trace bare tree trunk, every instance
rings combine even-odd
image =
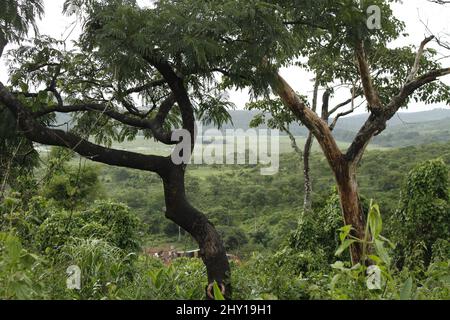
[[[209,283],[208,290],[212,288],[212,284],[216,281],[220,287],[225,288],[224,294],[227,299],[230,299],[232,294],[230,274],[231,275],[229,263],[221,237],[205,215],[191,205],[186,198],[184,180],[185,182],[185,168],[182,166],[171,166],[162,176],[164,184],[166,207],[166,217],[174,222],[192,235],[199,245],[200,251],[200,255],[207,269],[208,283]],[[212,291],[208,294],[212,295]]]
[[[306,141],[303,155],[304,177],[304,212],[312,211],[312,183],[310,173],[310,156],[313,143],[314,139],[315,138],[310,132]]]
[[[311,151],[314,140],[314,136],[310,130],[304,147],[303,158],[304,185],[304,200],[303,211],[308,212],[312,210],[312,182],[310,172],[310,159]],[[320,75],[317,73],[314,85],[312,106],[312,110],[315,114],[317,110],[318,99],[318,95],[320,83]]]
[[[285,128],[283,128],[283,132],[284,130],[287,134],[291,142],[291,146],[295,152],[296,154],[300,156],[300,160],[302,160],[303,154],[297,143],[295,136],[291,133],[289,129]]]
[[[334,167],[333,170],[335,174],[339,192],[341,207],[344,217],[344,221],[346,225],[352,225],[353,227],[352,235],[359,239],[365,239],[365,216],[360,202],[356,177],[356,165],[352,164],[345,160],[341,160],[338,166]],[[355,244],[350,247],[352,261],[353,265],[361,262],[363,257],[363,246],[359,244]]]
[[[311,150],[314,139],[313,135],[310,132],[309,134],[304,147],[304,151],[302,152],[298,145],[296,140],[292,133],[288,129],[284,128],[283,129],[288,135],[291,141],[291,145],[295,152],[300,157],[300,161],[303,161],[304,181],[304,200],[303,211],[307,212],[312,210],[312,183],[310,175],[310,158]]]

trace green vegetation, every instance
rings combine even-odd
[[[425,146],[383,151],[371,150],[363,160],[360,170],[368,173],[361,177],[361,186],[364,194],[379,200],[381,210],[367,200],[363,201],[372,240],[367,243],[367,258],[376,263],[382,271],[383,290],[367,290],[366,266],[351,267],[347,247],[357,239],[348,238],[350,229],[343,224],[338,197],[324,159],[316,152],[312,157],[314,184],[314,211],[307,214],[302,213],[302,175],[292,159],[296,154],[283,154],[280,174],[269,177],[260,176],[258,168],[234,166],[216,167],[193,166],[188,170],[187,189],[190,200],[206,212],[223,237],[227,251],[240,257],[241,263],[232,263],[234,299],[450,299],[450,255],[448,242],[450,209],[449,194],[449,172],[450,158],[446,156],[433,160],[440,155],[450,154],[450,143]],[[39,187],[26,195],[9,190],[8,196],[1,204],[0,269],[1,299],[204,299],[203,279],[206,271],[200,259],[178,258],[167,267],[159,260],[144,253],[146,248],[175,246],[179,250],[196,249],[195,240],[175,225],[161,218],[164,214],[163,191],[157,176],[140,172],[85,163],[80,166],[73,160],[68,162],[51,160],[61,167],[45,180],[39,179],[47,170],[43,167],[36,172]],[[66,286],[66,268],[75,264],[82,269],[82,290],[69,290]],[[64,190],[56,197],[49,190]],[[62,156],[57,152],[51,152],[54,157]],[[36,183],[31,178],[23,183]],[[77,181],[93,182],[78,185]]]
[[[392,9],[396,0],[374,0],[370,3],[355,0],[327,1],[235,0],[206,1],[190,0],[159,0],[144,8],[135,0],[66,0],[62,10],[82,26],[81,36],[68,47],[66,41],[39,34],[36,21],[44,14],[43,0],[0,0],[0,57],[7,55],[10,79],[0,87],[0,299],[449,299],[450,255],[449,137],[446,117],[429,118],[414,129],[396,126],[386,129],[412,101],[424,104],[450,104],[450,85],[440,79],[450,75],[450,68],[444,66],[447,46],[438,40],[441,50],[430,49],[434,36],[425,37],[419,47],[391,45],[402,42],[407,29]],[[290,137],[281,139],[281,171],[275,176],[263,176],[259,165],[225,166],[187,165],[196,144],[196,122],[219,129],[231,122],[233,105],[228,94],[229,90],[247,89],[252,99],[247,108],[258,112],[251,124],[279,128]],[[297,74],[314,74],[314,84],[299,78],[299,93],[280,75],[282,67],[301,69]],[[361,106],[367,115],[342,120]],[[302,152],[294,137],[309,135]],[[368,18],[369,6],[375,6],[384,14]],[[337,89],[347,91],[347,101],[338,101]],[[310,153],[313,139],[322,152]],[[40,157],[35,148],[52,148]],[[312,89],[311,102],[303,95]],[[431,139],[447,143],[430,145]],[[385,147],[410,146],[400,150]],[[13,43],[14,50],[4,50]]]

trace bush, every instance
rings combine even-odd
[[[54,210],[46,199],[39,197],[33,197],[27,202],[22,201],[20,194],[11,194],[11,196],[5,199],[0,205],[0,229],[7,231],[14,231],[19,237],[24,245],[31,247],[35,245],[34,239],[38,231],[39,227],[48,216],[51,215]]]
[[[450,239],[450,205],[448,173],[448,169],[445,163],[439,159],[422,163],[411,171],[403,188],[399,207],[393,218],[393,234],[398,245],[397,256],[400,266],[406,263],[407,265],[421,260],[426,266],[431,262],[433,245],[441,239]],[[417,255],[419,247],[422,253]],[[410,258],[415,255],[414,261]]]
[[[340,205],[339,196],[335,190],[327,201],[323,209],[317,212],[309,212],[303,213],[299,220],[297,230],[291,234],[289,241],[289,247],[294,249],[299,252],[318,252],[317,259],[314,259],[318,266],[322,266],[331,264],[334,258],[334,254],[339,244],[337,230],[344,225]]]
[[[98,175],[98,171],[95,167],[89,166],[82,168],[73,168],[66,166],[59,172],[54,173],[46,184],[42,194],[49,199],[53,199],[58,204],[67,209],[73,209],[82,204],[86,204],[96,199],[101,195]]]
[[[81,229],[85,223],[79,212],[72,213],[64,211],[54,213],[43,222],[40,226],[36,236],[36,242],[38,247],[41,251],[51,255],[57,254],[62,247],[68,240],[72,236],[79,235]]]
[[[86,239],[92,237],[104,240],[110,244],[127,252],[135,252],[139,250],[139,220],[129,210],[126,206],[105,201],[99,201],[94,203],[92,208],[84,212],[69,212],[61,210],[50,215],[40,226],[37,235],[37,240],[40,250],[49,252],[56,252],[66,243],[69,238],[82,238]]]
[[[127,206],[107,201],[96,201],[92,208],[82,213],[82,218],[93,226],[92,223],[108,228],[109,232],[106,234],[104,239],[113,245],[128,252],[134,252],[138,251],[140,247],[139,242],[139,229],[140,223],[136,215],[131,212]]]
[[[274,300],[278,299],[283,300],[306,300],[315,298],[320,299],[324,298],[323,292],[317,284],[325,279],[311,275],[307,277],[303,274],[298,272],[297,266],[300,264],[309,265],[309,260],[314,259],[312,255],[308,255],[294,252],[287,248],[273,256],[255,254],[243,264],[238,266],[232,265],[233,298],[240,300],[252,300],[267,299]],[[321,285],[326,286],[326,280]]]
[[[58,258],[58,261],[61,266],[67,267],[74,265],[79,267],[81,271],[81,290],[67,290],[68,294],[77,299],[113,299],[118,298],[118,288],[124,286],[132,279],[131,276],[134,273],[132,260],[130,254],[126,254],[123,250],[113,246],[104,240],[94,239],[82,239],[72,238],[63,248],[61,253]]]
[[[42,261],[39,257],[30,253],[23,248],[19,238],[10,233],[0,233],[0,300],[21,299],[36,299],[42,290],[42,285],[37,277],[39,273],[38,269]]]
[[[160,262],[148,257],[141,257],[137,264],[137,271],[135,274],[134,281],[120,291],[121,296],[126,299],[161,300],[201,300],[205,298],[205,286],[206,270],[201,260],[185,258],[176,259],[169,267],[163,266]]]

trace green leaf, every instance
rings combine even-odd
[[[223,296],[221,291],[216,281],[215,281],[213,285],[213,289],[215,301],[216,300],[222,301],[225,300],[224,296]]]
[[[351,240],[347,239],[348,240],[344,240],[334,255],[339,256],[348,248],[354,243],[356,242],[355,240]]]
[[[393,242],[386,238],[380,235],[379,238],[385,242],[388,243],[391,248],[394,249],[396,248],[396,246]]]
[[[331,265],[332,268],[338,270],[345,270],[345,266],[344,262],[340,261],[338,261]]]
[[[381,258],[375,255],[370,255],[367,257],[378,265],[382,264],[384,262],[380,259]]]
[[[373,238],[378,238],[381,233],[382,229],[382,220],[380,210],[378,205],[374,204],[373,206],[372,204],[368,217],[370,230],[372,234]]]
[[[48,98],[48,92],[44,91],[40,91],[38,94],[37,99],[39,103],[45,104],[47,102]]]
[[[412,291],[413,279],[410,277],[404,284],[401,290],[400,295],[400,300],[411,300],[412,296]]]
[[[23,82],[20,83],[20,88],[22,92],[27,93],[29,89],[29,88],[28,84],[27,84]]]
[[[374,242],[375,248],[378,255],[387,265],[390,265],[390,262],[391,260],[387,251],[384,246],[384,242],[376,239]]]
[[[341,230],[340,237],[340,241],[343,242],[348,236],[352,230],[353,229],[352,225],[348,225],[339,229],[340,232]]]

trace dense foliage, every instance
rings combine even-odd
[[[427,161],[417,166],[408,153],[413,152],[418,159],[431,159],[449,145],[436,145],[389,151],[371,151],[364,159],[361,169],[379,162],[379,157],[392,159],[395,168],[376,167],[372,179],[367,175],[362,182],[365,192],[385,197],[378,223],[383,219],[383,251],[369,255],[383,268],[384,290],[367,290],[365,268],[350,268],[348,255],[341,242],[345,232],[336,191],[330,188],[332,181],[325,179],[328,169],[323,161],[313,169],[317,179],[315,211],[307,214],[291,210],[293,202],[301,209],[301,195],[280,186],[301,184],[301,177],[292,177],[289,158],[296,155],[288,154],[282,156],[282,171],[279,176],[265,178],[258,175],[256,168],[222,168],[192,167],[189,172],[188,191],[192,199],[201,198],[205,206],[212,206],[208,213],[222,234],[229,252],[240,255],[241,262],[233,264],[234,299],[449,299],[449,281],[448,222],[441,220],[448,218],[448,206],[438,204],[449,199],[447,167],[450,159]],[[46,299],[50,298],[79,299],[202,299],[204,294],[202,280],[206,272],[200,260],[184,258],[174,260],[169,267],[138,248],[164,247],[168,242],[181,250],[196,248],[188,235],[169,223],[162,223],[163,207],[162,191],[157,177],[121,169],[93,170],[91,165],[82,166],[79,174],[77,161],[71,160],[61,166],[68,175],[64,185],[71,185],[70,172],[81,177],[85,174],[97,183],[85,193],[85,186],[72,185],[77,196],[76,206],[65,206],[74,195],[64,193],[56,198],[45,195],[61,174],[57,171],[42,183],[28,202],[23,202],[19,193],[11,192],[1,205],[0,269],[1,297],[9,299]],[[81,291],[66,288],[66,268],[75,264],[83,270]],[[401,184],[394,187],[375,179],[381,172],[391,182],[405,179],[402,200],[397,207]],[[417,231],[436,221],[434,233]],[[406,219],[410,214],[416,218],[409,224],[403,220],[399,229],[397,219]],[[427,244],[429,259],[424,261],[421,243]],[[111,202],[109,197],[123,200],[128,206]],[[408,205],[412,202],[428,204],[423,211],[417,205]],[[219,178],[222,192],[214,189]],[[314,154],[314,163],[320,163],[320,155]],[[370,211],[369,201],[365,201],[365,213]],[[392,249],[387,239],[391,239],[397,248]],[[40,176],[47,171],[42,168],[36,174]],[[248,201],[253,193],[256,201]],[[231,214],[225,214],[225,206]],[[408,263],[399,264],[407,258]],[[412,170],[407,176],[402,173]]]
[[[387,151],[373,151],[363,156],[371,139],[385,130],[387,121],[412,100],[428,103],[449,102],[450,87],[437,79],[450,73],[450,69],[443,69],[436,51],[423,48],[432,38],[427,38],[418,53],[412,46],[391,48],[387,44],[401,38],[405,25],[395,17],[390,7],[395,0],[373,0],[383,11],[381,28],[371,30],[367,24],[367,3],[354,0],[323,1],[235,0],[202,1],[184,0],[161,0],[143,8],[134,0],[67,0],[63,10],[83,23],[82,36],[68,49],[65,42],[39,35],[35,21],[43,14],[42,1],[9,0],[0,2],[0,57],[8,43],[19,44],[9,55],[10,78],[7,84],[0,83],[0,299],[202,299],[205,295],[205,277],[219,299],[218,281],[229,298],[234,285],[234,299],[450,299],[450,277],[448,152],[450,145],[435,145]],[[230,88],[248,88],[253,98],[268,98],[271,90],[282,99],[253,103],[250,108],[273,114],[267,125],[280,129],[294,122],[302,122],[320,142],[326,158],[313,155],[314,199],[313,208],[302,213],[301,172],[292,154],[283,154],[281,172],[276,176],[260,176],[260,166],[191,166],[173,163],[169,157],[112,149],[112,144],[135,140],[143,135],[147,143],[152,139],[172,147],[176,142],[170,139],[175,128],[183,127],[191,133],[190,147],[194,146],[195,119],[219,127],[230,120],[228,109],[233,106],[225,92]],[[321,86],[333,97],[332,85],[339,83],[350,87],[352,110],[356,98],[365,97],[370,117],[345,153],[338,147],[329,127],[278,74],[280,68],[295,65],[316,75],[316,90]],[[198,245],[203,259],[164,259],[164,251],[196,249]],[[36,169],[38,156],[32,142],[63,147],[40,157],[44,165]],[[66,130],[60,130],[56,113],[71,113]],[[69,286],[75,270],[81,270],[79,287]],[[74,153],[96,162],[122,167],[112,168],[75,158]],[[230,272],[226,251],[236,255]],[[264,113],[254,120],[254,126],[266,122]],[[356,188],[356,167],[362,174]],[[35,38],[28,38],[28,30],[35,29]],[[379,271],[380,281],[371,282]],[[378,201],[367,201],[364,194]]]

